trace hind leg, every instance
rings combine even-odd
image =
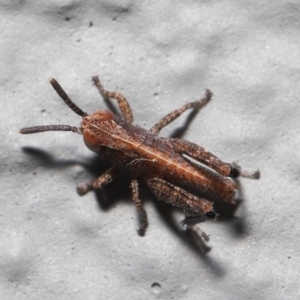
[[[260,175],[259,171],[249,172],[243,169],[235,163],[230,164],[222,161],[217,157],[202,147],[190,142],[179,139],[174,139],[171,138],[166,141],[171,144],[171,145],[177,153],[184,154],[192,158],[201,163],[202,163],[211,168],[221,175],[228,177],[236,178],[240,176],[245,178],[258,179]]]
[[[207,220],[214,220],[217,215],[213,208],[213,204],[207,200],[202,198],[197,197],[181,188],[167,182],[161,179],[157,178],[152,178],[147,180],[147,184],[159,200],[169,203],[180,208],[184,209],[186,216],[182,223],[201,236],[205,241],[209,241],[208,235],[203,231],[195,224],[203,222]]]

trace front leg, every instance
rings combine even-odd
[[[217,215],[213,208],[213,204],[207,200],[202,198],[199,198],[181,188],[167,182],[161,179],[157,178],[152,178],[147,180],[147,184],[158,199],[164,201],[173,205],[181,208],[185,210],[186,214],[186,218],[182,222],[183,225],[185,225],[198,234],[206,241],[209,241],[208,235],[199,228],[195,223],[200,223],[209,220],[214,220]]]
[[[117,100],[118,101],[118,105],[124,118],[127,122],[132,123],[133,121],[133,117],[131,108],[128,102],[124,96],[118,93],[105,90],[102,85],[98,77],[99,76],[93,76],[92,79],[99,92],[102,96],[104,98],[112,98]]]
[[[114,171],[116,167],[114,166],[113,166],[109,169],[99,177],[98,178],[91,181],[84,185],[80,186],[77,187],[77,193],[82,196],[83,195],[84,195],[88,192],[101,187],[108,183],[112,180],[112,176]]]

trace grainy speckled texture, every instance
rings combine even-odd
[[[300,174],[300,100],[300,1],[159,1],[106,1],[17,1],[1,0],[0,5],[0,65],[1,137],[0,160],[1,169],[0,258],[0,299],[283,299],[298,299],[299,285],[300,188],[298,179]],[[202,95],[206,87],[211,88],[215,96],[213,101],[199,113],[185,134],[184,138],[202,145],[228,162],[236,160],[247,169],[261,169],[261,181],[242,180],[244,201],[237,212],[239,219],[204,224],[203,228],[211,235],[211,251],[205,255],[195,249],[186,237],[161,218],[153,201],[146,202],[150,225],[144,238],[138,237],[136,215],[126,183],[116,181],[97,196],[108,203],[101,210],[94,193],[81,198],[75,192],[75,186],[95,176],[87,170],[94,157],[84,146],[80,136],[70,133],[46,133],[27,136],[18,135],[18,129],[25,126],[61,123],[77,125],[81,119],[63,104],[46,80],[51,76],[55,77],[79,106],[89,112],[106,106],[91,83],[91,75],[99,75],[106,88],[122,92],[132,104],[136,124],[149,127],[171,110]],[[186,121],[186,114],[161,133],[167,135]],[[175,218],[178,223],[182,217],[176,213]]]

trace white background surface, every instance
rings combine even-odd
[[[299,200],[300,150],[299,133],[300,61],[300,1],[160,1],[101,1],[1,1],[0,5],[0,65],[1,137],[0,160],[1,167],[0,222],[0,294],[2,299],[299,299]],[[78,126],[80,119],[58,97],[46,79],[51,76],[57,79],[76,103],[87,113],[106,106],[91,83],[91,75],[100,75],[105,88],[123,93],[132,105],[136,124],[149,128],[168,112],[202,96],[206,87],[214,92],[214,100],[198,114],[185,133],[184,138],[202,145],[227,162],[238,161],[247,170],[261,169],[260,181],[243,180],[243,201],[235,214],[238,218],[205,223],[202,227],[211,237],[209,252],[205,254],[185,234],[179,225],[182,215],[174,212],[174,225],[159,212],[170,207],[159,206],[147,193],[143,193],[150,224],[145,237],[139,237],[136,232],[138,226],[135,208],[131,202],[128,183],[118,179],[97,194],[91,193],[83,197],[76,195],[75,187],[101,173],[108,166],[99,163],[84,145],[80,136],[69,132],[47,133],[25,136],[18,134],[18,129],[31,125],[64,124]],[[187,119],[187,113],[163,131],[161,135],[168,136]]]

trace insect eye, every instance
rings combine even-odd
[[[96,137],[95,133],[94,133],[89,129],[84,129],[83,132],[83,138],[86,146],[92,151],[98,153],[100,146]]]
[[[95,111],[91,116],[91,119],[95,121],[109,121],[113,119],[114,118],[114,114],[112,112],[105,110],[97,110],[99,111]]]

